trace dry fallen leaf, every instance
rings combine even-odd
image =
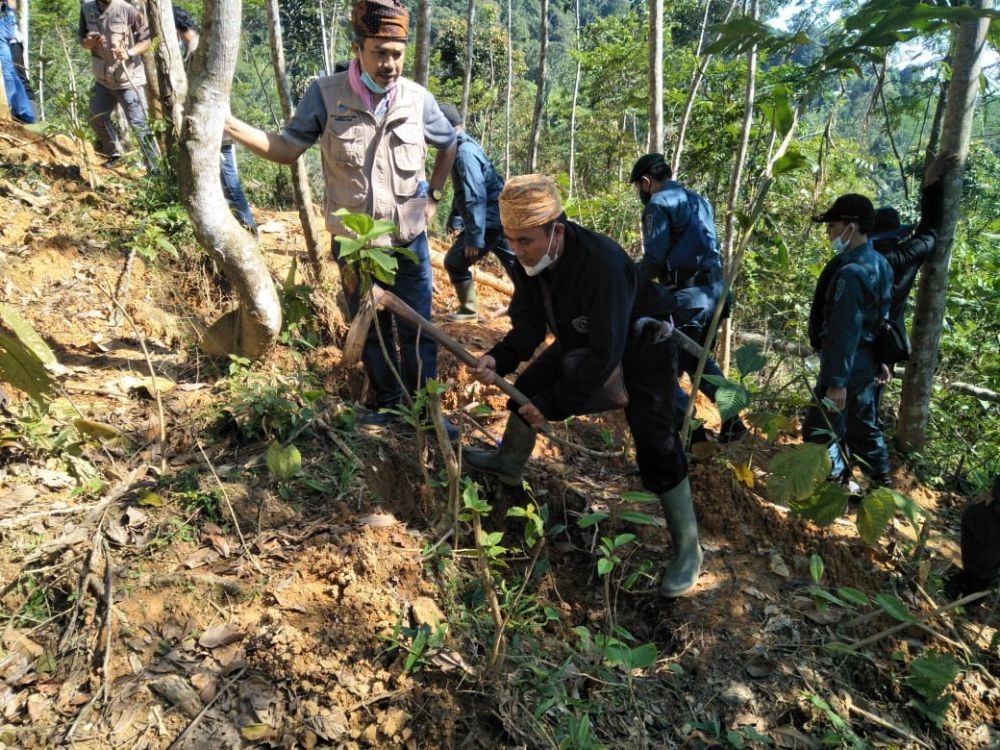
[[[755,477],[750,465],[736,464],[730,463],[729,465],[737,481],[751,489],[755,488]]]
[[[46,698],[38,694],[33,694],[26,700],[26,708],[28,716],[32,723],[37,723],[41,717],[49,702]]]
[[[382,512],[376,512],[358,520],[359,524],[376,528],[380,528],[392,526],[399,523],[397,519],[390,513]]]
[[[206,704],[213,700],[217,693],[220,681],[217,676],[206,673],[198,673],[191,676],[191,681],[197,691],[202,701]]]
[[[224,624],[209,627],[201,636],[198,642],[203,648],[213,649],[219,647],[228,645],[242,640],[246,634],[242,632],[235,630]]]
[[[787,566],[782,557],[779,553],[773,553],[770,558],[769,567],[771,572],[782,577],[788,578],[791,574]]]

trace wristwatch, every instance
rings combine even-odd
[[[437,203],[441,202],[443,198],[443,191],[437,188],[433,188],[428,192],[432,200]]]

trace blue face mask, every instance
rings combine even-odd
[[[362,71],[361,78],[362,82],[371,93],[378,95],[383,95],[387,93],[388,89],[382,87],[373,80],[366,71]]]

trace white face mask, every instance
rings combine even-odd
[[[554,236],[555,224],[550,233],[550,237],[547,249],[545,253],[535,265],[526,267],[523,263],[521,264],[528,276],[532,277],[537,275],[554,263],[556,259],[550,253]]]
[[[849,248],[850,242],[854,235],[855,227],[852,223],[850,226],[850,232],[847,238],[845,240],[842,235],[832,239],[831,244],[836,254],[839,254],[845,251]]]

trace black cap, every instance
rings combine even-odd
[[[441,112],[453,127],[462,126],[464,121],[458,109],[453,105],[449,103],[441,103],[440,108]]]
[[[663,154],[657,153],[648,153],[639,158],[634,165],[631,171],[629,183],[633,183],[655,170],[669,169],[669,165],[666,162]]]
[[[901,224],[898,212],[893,207],[881,207],[875,211],[872,230],[871,234],[880,238],[903,238],[912,232],[913,226],[908,224]]]
[[[812,217],[812,221],[818,223],[829,223],[834,221],[857,222],[862,232],[867,233],[872,227],[875,211],[872,202],[865,196],[858,194],[846,194],[837,198],[829,209],[822,213]]]

